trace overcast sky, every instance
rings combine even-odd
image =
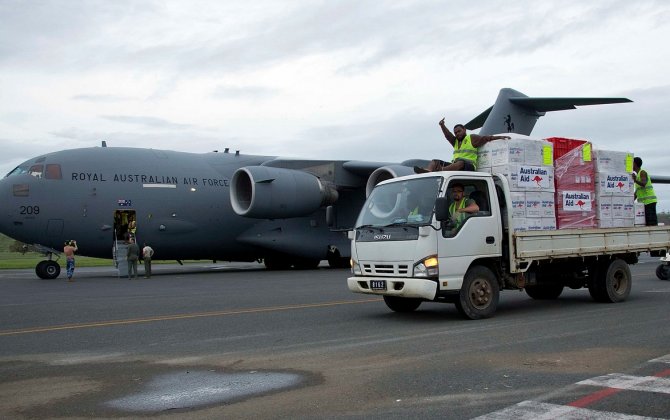
[[[204,1],[34,1],[0,0],[0,173],[5,174],[21,162],[45,152],[98,145],[105,139],[108,145],[205,152],[227,147],[244,153],[327,159],[401,161],[410,158],[451,157],[451,151],[436,123],[444,116],[449,126],[468,121],[493,104],[500,88],[511,87],[532,96],[625,96],[634,103],[586,107],[548,114],[537,122],[533,136],[586,138],[602,149],[629,151],[643,157],[648,173],[670,175],[666,145],[670,136],[667,124],[670,107],[670,2],[665,0],[557,1],[432,0],[380,1],[350,0],[340,1]],[[670,210],[670,186],[658,186],[661,210]]]

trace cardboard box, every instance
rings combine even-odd
[[[595,160],[597,172],[622,173],[632,173],[632,168],[633,154],[629,152],[613,151],[598,149],[593,150],[593,156]]]
[[[632,197],[634,193],[634,181],[632,175],[629,173],[621,172],[617,173],[599,172],[596,175],[596,191],[599,196],[609,195],[614,196],[628,196]]]
[[[515,164],[496,166],[491,168],[491,172],[495,174],[500,174],[506,177],[510,185],[510,191],[526,191],[549,192],[554,192],[554,171],[552,167]]]
[[[634,205],[635,216],[634,219],[634,225],[637,226],[645,226],[646,224],[645,213],[644,205],[643,203],[635,202]]]

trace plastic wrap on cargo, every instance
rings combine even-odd
[[[558,229],[576,229],[593,228],[597,226],[597,214],[595,186],[595,163],[591,155],[592,147],[591,143],[583,142],[565,153],[555,160],[555,169],[554,173],[556,188],[556,215]]]
[[[592,144],[587,142],[580,145],[567,152],[555,160],[555,169],[554,173],[556,186],[556,190],[595,191],[595,163],[591,155]]]
[[[597,208],[595,200],[595,192],[591,191],[558,190],[556,194],[556,216],[558,229],[578,229],[593,228],[597,227]]]

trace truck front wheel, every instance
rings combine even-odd
[[[466,319],[479,319],[491,317],[495,313],[499,299],[499,286],[495,275],[489,268],[482,266],[474,266],[469,269],[466,274],[456,304],[458,310]]]
[[[405,298],[394,296],[383,296],[384,301],[388,307],[392,310],[396,312],[411,312],[417,309],[421,305],[422,300],[417,298]]]
[[[596,275],[589,284],[589,291],[593,299],[599,302],[613,303],[620,302],[626,299],[630,292],[632,284],[632,278],[629,266],[626,262],[620,259],[615,259],[610,262],[602,265],[596,270]]]

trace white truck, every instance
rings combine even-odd
[[[601,302],[622,302],[630,294],[632,280],[629,265],[637,263],[641,252],[665,253],[670,247],[670,227],[645,227],[528,231],[515,231],[512,224],[510,191],[507,179],[503,176],[481,172],[435,172],[395,178],[381,182],[372,190],[357,220],[355,229],[350,232],[353,275],[348,278],[348,288],[353,292],[383,296],[386,305],[393,311],[406,312],[416,310],[423,301],[454,303],[464,318],[475,319],[491,317],[497,309],[500,291],[504,289],[524,290],[533,299],[557,299],[566,286],[573,289],[587,288],[594,300]],[[460,183],[467,195],[478,203],[479,210],[456,227],[450,218],[451,187]]]

